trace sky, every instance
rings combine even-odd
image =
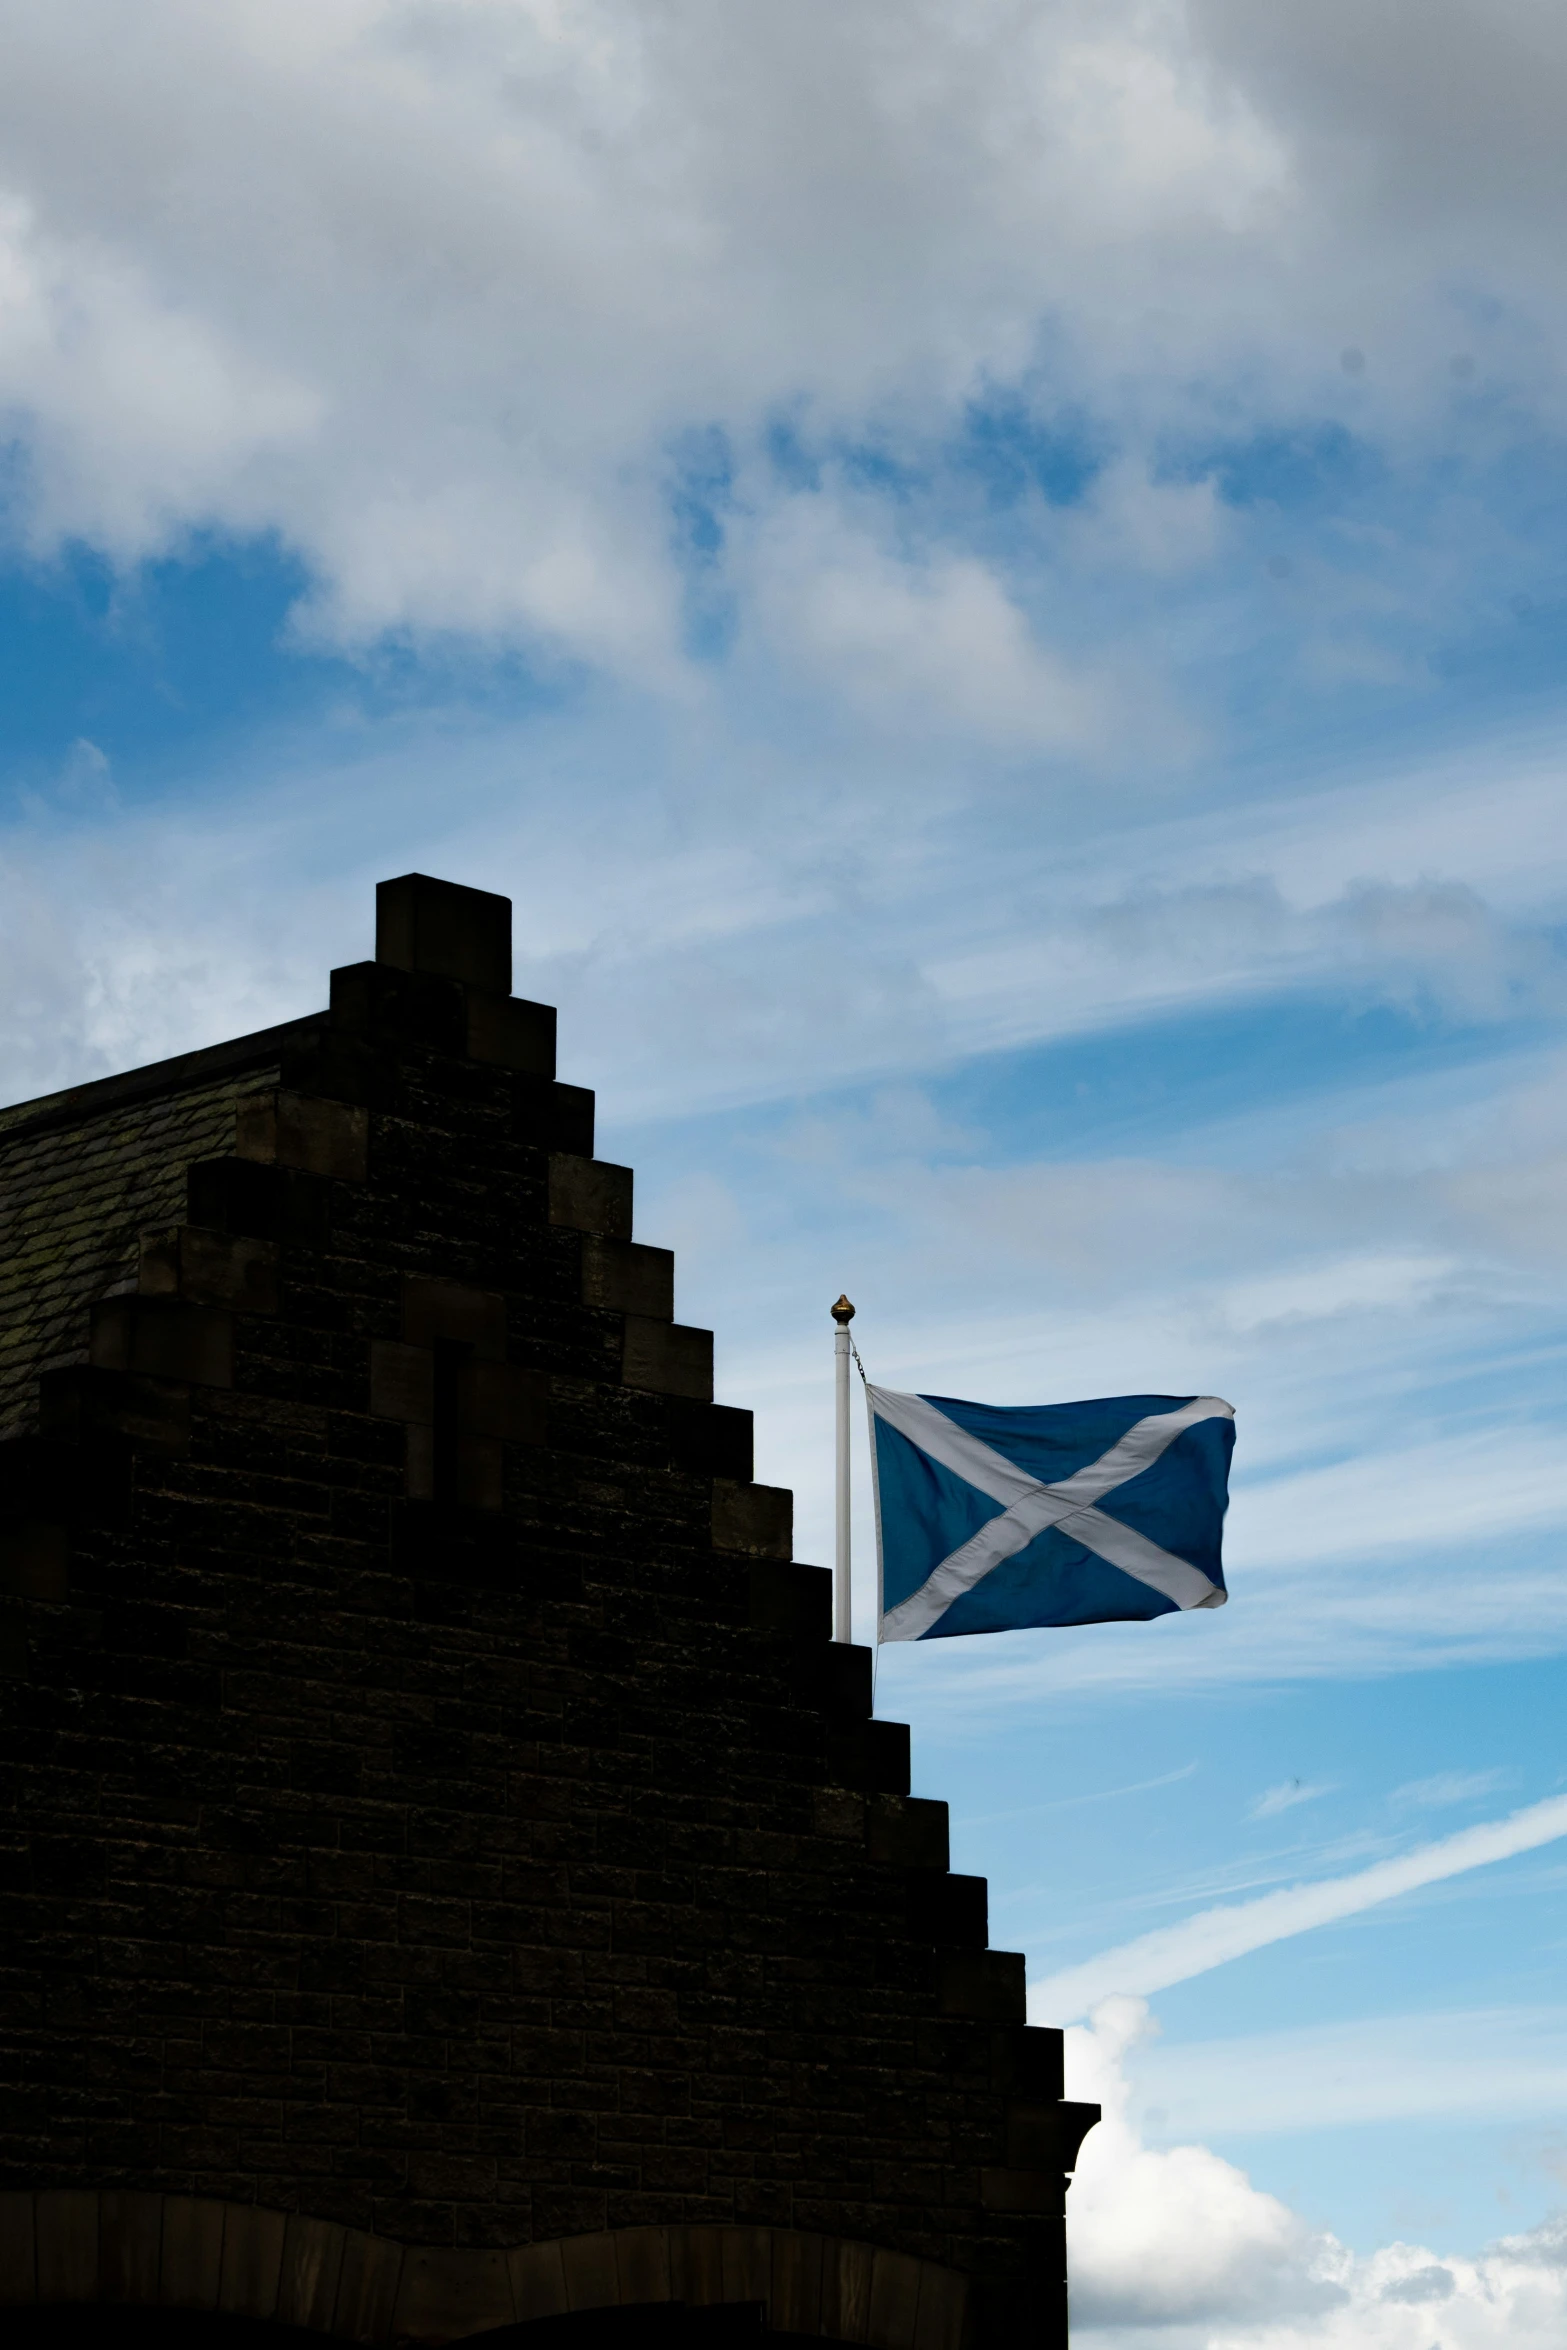
[[[1016,1404],[1134,1391],[1227,1396],[1239,1428],[1223,1612],[887,1650],[878,1710],[913,1723],[916,1789],[952,1802],[954,1865],[989,1875],[993,1942],[1026,1952],[1035,2015],[1067,2026],[1074,2091],[1105,2103],[1070,2197],[1077,2340],[1108,2350],[1529,2350],[1567,2335],[1567,1754],[1567,929],[1567,144],[1567,18],[1543,0],[838,0],[228,0],[0,2],[0,991],[0,1080],[13,1100],[314,1009],[328,968],[370,952],[374,880],[415,867],[512,895],[521,992],[560,1005],[563,1074],[599,1089],[601,1153],[636,1164],[639,1234],[678,1249],[678,1312],[716,1330],[719,1395],[757,1410],[758,1475],[796,1488],[801,1556],[829,1556],[832,1298],[847,1288],[868,1369],[884,1385]]]

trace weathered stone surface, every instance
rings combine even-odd
[[[0,1438],[36,1421],[38,1375],[54,1365],[86,1361],[88,1303],[135,1279],[142,1230],[172,1224],[185,1213],[187,1169],[191,1162],[232,1148],[236,1101],[267,1079],[266,1055],[278,1053],[274,1034],[257,1040],[259,1066],[204,1081],[198,1055],[171,1064],[179,1079],[166,1093],[120,1098],[113,1089],[80,1088],[69,1094],[0,1111]]]
[[[674,1326],[668,1253],[630,1241],[632,1175],[560,1142],[591,1142],[591,1099],[546,1077],[540,1021],[498,1012],[496,919],[423,880],[385,913],[397,960],[340,972],[323,1018],[0,1115],[0,1157],[20,1248],[4,1275],[19,1334],[1,1360],[0,1651],[8,1707],[0,1727],[0,2296],[88,2295],[240,2311],[370,2342],[645,2300],[763,2302],[828,2338],[950,2350],[1064,2339],[1059,2214],[1081,2110],[1059,2109],[1059,2036],[1023,2027],[1022,1959],[984,1949],[984,1885],[947,1875],[945,1806],[910,1799],[907,1729],[870,1719],[867,1652],[829,1646],[829,1577],[790,1559],[789,1497],[751,1484],[751,1415],[710,1401],[709,1337]]]
[[[501,895],[412,873],[377,885],[376,961],[409,972],[440,975],[482,992],[508,998],[511,985],[511,902]]]

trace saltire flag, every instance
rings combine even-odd
[[[1168,1612],[1226,1604],[1220,1544],[1234,1434],[1232,1405],[1212,1397],[1129,1396],[1042,1407],[1000,1408],[868,1387],[880,1574],[880,1639],[902,1641],[1020,1628],[1148,1619]]]

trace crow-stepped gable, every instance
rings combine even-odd
[[[415,875],[380,886],[376,960],[333,972],[327,1013],[0,1113],[0,1675],[4,1776],[0,2293],[15,2340],[48,2340],[65,2304],[108,2345],[139,2308],[202,2312],[201,2341],[433,2342],[498,2333],[515,2345],[822,2340],[904,2350],[1050,2350],[1064,2341],[1064,2180],[1094,2109],[1061,2103],[1060,2035],[1025,2026],[1022,1958],[987,1948],[985,1881],[948,1873],[946,1806],[910,1797],[907,1729],[871,1717],[870,1652],[831,1642],[828,1574],[792,1560],[790,1495],[752,1483],[750,1414],[712,1402],[711,1335],[673,1321],[673,1258],[632,1238],[632,1171],[593,1157],[593,1096],[555,1078],[555,1013],[512,997],[509,901]]]

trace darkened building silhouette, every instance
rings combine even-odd
[[[632,1240],[632,1173],[593,1158],[593,1097],[554,1078],[554,1012],[510,997],[509,901],[413,875],[380,888],[376,961],[333,972],[330,1012],[0,1113],[0,1542],[4,1801],[0,2292],[14,2340],[125,2339],[136,2307],[212,2314],[159,2321],[158,2338],[440,2340],[516,2327],[518,2344],[820,2338],[906,2350],[998,2350],[1064,2340],[1063,2177],[1094,2109],[1061,2104],[1060,2035],[1024,2025],[1023,1959],[987,1948],[985,1881],[948,1874],[946,1806],[909,1798],[907,1729],[871,1718],[869,1652],[831,1644],[827,1574],[792,1562],[790,1496],[752,1483],[750,1414],[712,1403],[710,1335],[672,1322],[672,1257]]]

